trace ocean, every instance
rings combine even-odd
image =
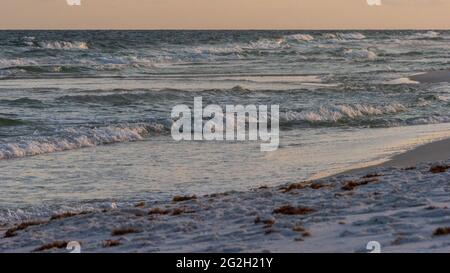
[[[201,194],[246,190],[265,185],[270,186],[321,177],[388,160],[391,156],[421,144],[450,136],[450,87],[448,83],[422,84],[409,80],[408,76],[423,72],[450,68],[450,31],[293,31],[0,31],[0,222],[50,215],[58,211],[105,207],[114,202],[120,206],[142,200],[151,201],[167,199],[176,194]],[[257,142],[222,141],[174,141],[170,135],[172,107],[180,104],[193,105],[194,97],[202,97],[204,104],[231,104],[280,105],[280,148],[273,152],[261,152]]]

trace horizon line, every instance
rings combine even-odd
[[[450,28],[316,28],[318,29],[310,28],[306,29],[306,28],[250,28],[0,28],[0,31],[119,31],[117,30],[124,31],[403,31],[426,30],[432,31],[433,30],[446,31],[450,31]]]

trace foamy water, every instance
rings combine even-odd
[[[304,31],[187,31],[71,32],[9,31],[0,33],[0,212],[7,219],[70,208],[102,206],[113,201],[128,203],[142,196],[158,199],[176,193],[203,193],[250,188],[264,184],[275,185],[337,172],[353,166],[386,160],[391,155],[425,142],[446,137],[450,128],[449,84],[423,84],[410,80],[408,76],[432,70],[448,69],[450,33],[445,31],[369,31],[362,32]],[[280,104],[281,147],[276,153],[261,154],[258,143],[215,143],[197,142],[175,143],[170,136],[170,111],[177,103],[192,106],[195,96],[202,96],[204,104]]]

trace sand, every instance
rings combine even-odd
[[[352,174],[356,173],[367,172],[373,169],[380,168],[387,168],[391,167],[400,168],[406,168],[415,166],[421,163],[434,163],[442,161],[450,160],[450,139],[445,139],[439,141],[433,142],[419,146],[414,149],[401,154],[397,155],[393,157],[389,160],[383,163],[371,166],[360,168],[353,169],[340,173],[343,174]]]
[[[3,227],[0,233],[12,235],[0,239],[0,252],[69,252],[64,247],[65,242],[76,241],[81,244],[81,252],[369,252],[366,245],[373,240],[381,245],[381,252],[450,252],[450,235],[446,231],[450,230],[450,161],[436,163],[416,163],[422,160],[438,161],[449,156],[450,139],[423,146],[392,159],[389,163],[363,170],[358,170],[314,181],[295,181],[279,187],[263,187],[241,192],[231,192],[201,196],[180,197],[160,202],[143,201],[131,206],[64,214],[45,219],[32,219],[43,221],[38,224],[18,223],[14,226]]]

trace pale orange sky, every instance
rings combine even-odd
[[[365,0],[82,0],[82,6],[68,6],[65,0],[0,0],[0,29],[64,29],[68,28],[77,29],[387,29],[450,29],[450,0],[382,0],[382,6],[370,7]]]

